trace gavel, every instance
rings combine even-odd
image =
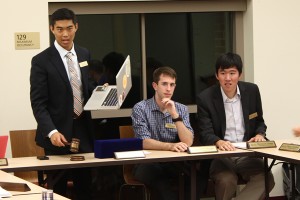
[[[73,137],[71,143],[65,142],[67,143],[63,143],[66,145],[70,145],[70,151],[74,153],[77,153],[79,151],[80,139],[74,138]]]

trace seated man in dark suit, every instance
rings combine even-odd
[[[210,87],[199,94],[197,99],[199,127],[200,133],[200,142],[206,145],[216,145],[220,150],[227,151],[235,151],[233,143],[238,142],[248,141],[252,142],[265,141],[266,129],[267,128],[264,122],[260,92],[256,84],[239,81],[242,71],[242,61],[239,55],[232,53],[227,53],[222,55],[216,60],[215,71],[216,77],[219,83]],[[224,158],[214,159],[211,164],[210,171],[210,175],[215,184],[216,200],[231,200],[235,195],[238,179],[238,177],[242,177],[247,183],[245,187],[235,199],[241,200],[250,199],[256,200],[265,198],[265,185],[264,164],[262,158],[248,157],[234,157],[232,158]],[[273,176],[270,172],[268,175],[269,181],[269,189],[271,190],[274,186],[274,181]]]
[[[186,106],[171,100],[174,91],[176,86],[176,80],[177,76],[175,71],[169,67],[160,67],[153,72],[153,81],[152,85],[155,91],[154,97],[140,102],[135,105],[133,109],[132,116],[133,127],[136,137],[143,139],[143,149],[161,150],[181,152],[186,151],[188,147],[192,145],[193,141],[193,132],[189,120],[189,114]],[[173,163],[152,163],[137,165],[134,170],[134,175],[136,179],[143,183],[151,189],[151,193],[157,195],[159,200],[174,200],[178,199],[178,194],[172,190],[170,182],[171,178],[176,178],[182,169],[180,163],[177,164]]]

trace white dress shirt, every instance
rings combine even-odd
[[[226,126],[225,135],[224,139],[231,142],[242,142],[244,137],[245,129],[243,114],[243,112],[241,104],[241,97],[239,88],[237,85],[237,92],[235,96],[231,99],[228,98],[222,88],[221,87],[221,91],[223,99],[225,111],[226,121]]]

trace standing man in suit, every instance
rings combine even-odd
[[[37,122],[36,143],[40,146],[44,148],[46,155],[57,155],[70,154],[70,146],[66,145],[74,138],[80,138],[79,153],[93,152],[92,142],[93,142],[90,126],[91,120],[90,114],[83,111],[83,106],[87,101],[89,97],[88,90],[88,62],[90,59],[90,54],[88,50],[78,46],[73,42],[78,26],[77,20],[74,12],[66,8],[62,8],[55,11],[52,15],[50,21],[50,29],[55,37],[54,44],[42,52],[32,58],[31,66],[30,83],[31,84],[30,93],[31,104],[34,116]],[[86,169],[72,169],[71,172],[73,179],[77,199],[91,199],[91,194],[90,190],[91,182],[91,177],[90,170]],[[61,179],[53,186],[54,192],[62,195],[66,195],[67,174],[65,172]]]
[[[232,53],[227,53],[222,55],[216,60],[215,71],[216,77],[219,83],[210,87],[199,94],[197,98],[198,114],[198,121],[200,133],[200,141],[206,145],[216,145],[220,150],[227,151],[235,151],[234,142],[252,142],[265,141],[266,131],[267,127],[264,122],[262,106],[260,93],[257,84],[239,81],[242,73],[242,61],[239,55]],[[235,157],[231,158],[219,158],[212,161],[210,168],[210,175],[215,184],[216,200],[229,200],[234,197],[236,190],[238,179],[240,177],[247,182],[245,187],[235,199],[238,200],[253,199],[264,199],[265,195],[264,166],[262,159],[253,157]],[[268,175],[269,181],[269,189],[271,190],[274,186],[274,180],[273,176],[270,172]]]

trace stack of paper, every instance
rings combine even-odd
[[[10,192],[4,189],[0,186],[0,198],[3,197],[11,197],[12,195]]]
[[[243,149],[247,149],[247,145],[246,142],[240,142],[236,143],[232,143],[233,146],[237,148]]]

